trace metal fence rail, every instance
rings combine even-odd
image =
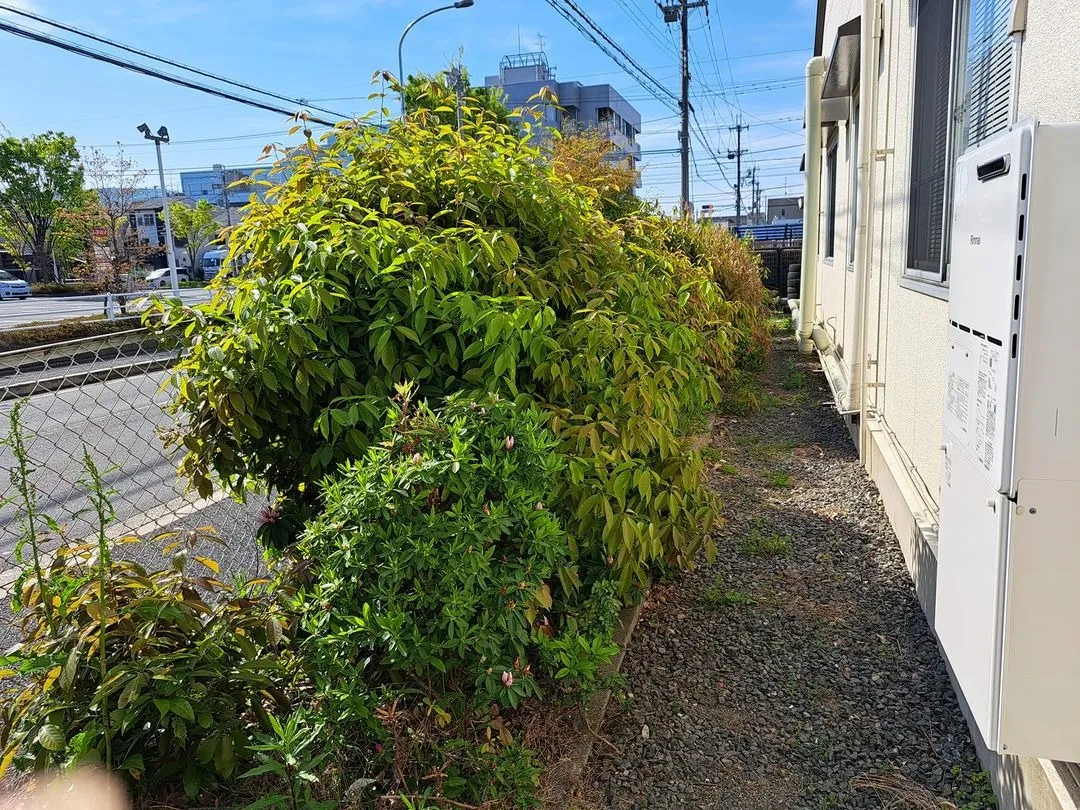
[[[228,546],[210,553],[222,564],[223,574],[257,572],[262,558],[253,536],[265,499],[254,498],[243,506],[223,497],[201,501],[176,474],[177,451],[166,450],[161,433],[174,425],[174,418],[165,409],[171,394],[164,386],[178,352],[164,349],[146,329],[134,329],[101,337],[0,353],[0,435],[6,435],[12,409],[21,402],[21,422],[34,471],[32,477],[41,511],[65,526],[71,540],[83,539],[90,526],[81,460],[84,446],[91,452],[112,491],[117,520],[113,532],[149,534],[162,530],[213,526]],[[17,501],[0,502],[0,586],[8,584],[16,575],[14,552],[24,521]],[[17,494],[9,482],[15,459],[9,446],[0,447],[0,478],[5,499]],[[161,564],[160,549],[146,544],[124,547],[145,564]]]

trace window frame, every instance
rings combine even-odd
[[[970,16],[972,0],[944,0],[951,3],[951,41],[948,110],[946,122],[946,149],[942,215],[942,247],[938,270],[928,270],[910,267],[910,253],[905,258],[905,269],[900,280],[900,286],[941,298],[947,298],[951,268],[950,242],[953,213],[956,166],[958,159],[965,151],[981,142],[967,143],[968,116],[970,110],[966,100],[968,78]],[[919,17],[916,12],[911,75],[912,93],[912,118],[919,114],[915,108],[914,89],[917,66]],[[1016,90],[1015,63],[1010,64],[1010,105]],[[912,153],[909,157],[907,187],[910,195],[914,148],[912,143]],[[906,212],[908,234],[911,228],[910,203]]]
[[[848,236],[847,255],[848,268],[854,271],[856,237],[858,221],[859,188],[858,177],[858,141],[860,128],[862,124],[860,118],[859,89],[857,84],[853,91],[851,103],[851,113],[848,123],[849,186]]]
[[[913,129],[910,141],[907,184],[908,200],[905,212],[906,222],[904,271],[901,279],[920,284],[906,284],[901,286],[918,290],[926,285],[934,285],[948,291],[948,254],[950,231],[952,190],[957,156],[956,124],[955,117],[957,92],[960,79],[959,65],[961,58],[958,14],[963,0],[940,0],[951,4],[951,18],[948,91],[946,106],[945,173],[943,188],[941,244],[941,253],[936,270],[912,267],[910,245],[912,222],[910,201],[915,150]],[[921,16],[916,9],[911,74],[912,97],[911,102],[911,114],[913,122],[919,114],[916,104],[915,89],[918,66],[918,47]]]
[[[828,202],[825,212],[823,247],[823,258],[830,263],[835,262],[836,211],[838,176],[838,157],[839,135],[838,127],[834,127],[832,132],[826,142],[825,170],[828,195]]]

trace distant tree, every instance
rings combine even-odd
[[[459,77],[463,96],[471,100],[472,106],[484,109],[496,122],[515,128],[512,112],[505,103],[503,90],[498,87],[471,87],[468,73],[464,66],[456,65],[432,75],[422,74],[408,76],[405,86],[406,109],[410,112],[425,110],[444,124],[455,126],[456,122],[457,89],[454,85],[453,79]]]
[[[116,153],[112,154],[93,148],[87,151],[84,161],[87,184],[96,197],[97,218],[93,226],[103,228],[106,233],[104,245],[93,249],[95,264],[108,268],[110,286],[119,289],[121,276],[126,273],[142,258],[146,251],[128,229],[129,216],[139,201],[139,188],[150,172],[139,167],[118,145]]]
[[[615,145],[595,129],[584,128],[570,131],[561,137],[554,138],[550,146],[552,165],[559,174],[568,176],[578,183],[591,189],[597,194],[608,216],[614,218],[639,209],[640,203],[633,193],[640,175],[632,166],[629,158],[617,156]]]
[[[217,234],[222,227],[214,218],[214,207],[208,200],[200,200],[193,207],[180,202],[171,203],[169,209],[174,239],[178,242],[183,242],[188,255],[192,275],[196,272],[198,254]]]
[[[7,137],[0,140],[0,231],[8,240],[29,249],[31,256],[29,267],[38,279],[59,280],[53,266],[53,253],[58,213],[81,208],[84,176],[75,138],[52,131],[24,138]],[[21,250],[14,245],[13,254],[21,261]]]
[[[62,209],[57,212],[54,226],[53,253],[59,269],[64,276],[74,275],[89,280],[101,280],[95,266],[99,263],[95,257],[101,250],[95,245],[94,232],[105,225],[95,193],[86,189],[82,194],[77,206]]]

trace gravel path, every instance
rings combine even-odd
[[[608,808],[715,808],[719,810],[785,810],[795,808],[959,807],[968,810],[990,807],[969,734],[874,486],[861,467],[845,426],[828,403],[831,397],[816,362],[798,356],[791,338],[780,336],[762,379],[762,410],[746,418],[723,417],[715,423],[707,453],[711,484],[725,502],[726,524],[716,533],[720,551],[716,562],[653,589],[624,662],[625,692],[620,703],[612,702],[603,731],[619,751],[596,745],[590,767],[591,795]]]

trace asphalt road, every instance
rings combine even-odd
[[[167,373],[159,372],[30,396],[23,409],[21,420],[34,470],[32,479],[38,492],[38,509],[67,527],[69,538],[85,537],[93,526],[86,511],[90,504],[80,480],[85,476],[82,465],[83,447],[88,448],[112,491],[117,524],[134,531],[151,520],[177,529],[213,525],[229,546],[211,552],[228,571],[253,573],[261,558],[253,539],[261,504],[257,499],[242,506],[227,500],[193,509],[196,498],[176,475],[175,462],[166,452],[158,433],[172,424],[172,418],[162,409],[170,394],[159,389]],[[21,531],[20,512],[14,503],[0,506],[0,581],[12,570],[13,551]],[[8,479],[14,460],[9,447],[0,447],[0,479],[4,496],[15,495]],[[0,435],[6,435],[13,401],[0,405]],[[139,549],[134,552],[141,562],[152,564],[161,559],[156,549]]]
[[[90,298],[80,297],[39,296],[24,300],[8,299],[0,300],[0,330],[9,329],[30,323],[55,321],[70,318],[98,315],[104,313],[104,303],[101,295]],[[187,303],[199,303],[210,299],[210,292],[205,288],[190,288],[179,290],[179,297]],[[166,295],[170,292],[166,289],[158,292]]]

